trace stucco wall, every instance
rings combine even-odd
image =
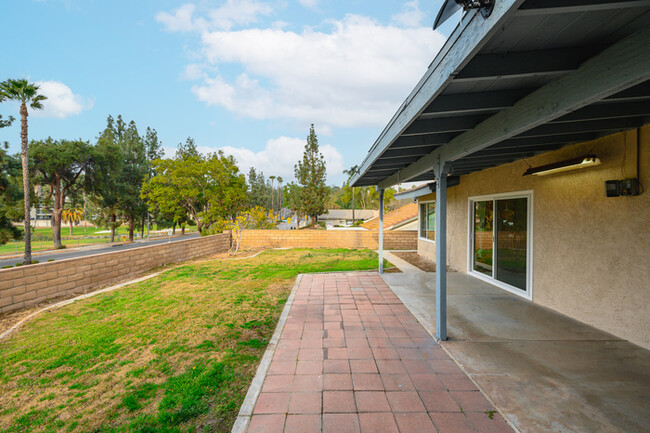
[[[605,180],[636,177],[636,158],[637,130],[571,146],[535,157],[464,176],[459,185],[448,189],[448,265],[461,272],[467,272],[468,252],[468,199],[473,196],[533,190],[533,301],[650,349],[650,190],[636,197],[606,198],[604,184]],[[537,166],[591,153],[595,153],[603,161],[600,166],[545,176],[522,176],[528,165]],[[639,177],[646,190],[650,189],[650,124],[640,129]],[[435,244],[418,240],[418,252],[429,259],[435,259]],[[435,198],[430,195],[419,199],[424,200]]]

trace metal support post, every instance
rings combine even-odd
[[[436,339],[440,341],[447,340],[447,277],[446,270],[447,256],[446,249],[447,227],[446,219],[447,207],[447,174],[448,170],[444,163],[439,160],[437,166],[434,170],[436,175],[435,227],[436,263]]]
[[[379,189],[379,213],[378,236],[378,241],[379,263],[379,273],[383,275],[383,224],[384,202],[384,189]]]

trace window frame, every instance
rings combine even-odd
[[[426,241],[427,242],[434,243],[435,245],[435,240],[432,240],[425,237],[422,237],[421,231],[422,227],[422,218],[426,216],[422,214],[421,209],[422,209],[421,205],[430,203],[434,204],[434,213],[435,211],[435,198],[434,200],[418,201],[418,240]],[[435,228],[433,229],[434,233],[435,233]]]

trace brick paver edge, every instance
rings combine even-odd
[[[295,295],[302,279],[303,274],[299,274],[296,279],[295,283],[284,307],[273,335],[267,347],[251,384],[248,390],[232,429],[230,433],[245,433],[248,428],[254,408],[260,393],[276,348],[291,309]]]

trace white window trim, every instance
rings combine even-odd
[[[435,203],[435,200],[427,200],[425,201],[418,201],[418,226],[417,230],[418,236],[418,240],[420,240],[428,242],[434,244],[436,243],[435,240],[431,240],[421,236],[421,226],[422,222],[421,220],[423,216],[422,215],[420,211],[420,205],[422,204]]]
[[[511,293],[531,301],[533,300],[533,239],[533,190],[526,190],[513,192],[468,197],[468,230],[467,261],[467,274],[476,278],[482,280]],[[525,292],[518,288],[476,271],[472,268],[474,257],[473,258],[474,221],[473,206],[474,202],[479,201],[505,199],[508,198],[527,198],[527,212],[528,216],[527,227],[527,242],[526,285],[527,289]]]

